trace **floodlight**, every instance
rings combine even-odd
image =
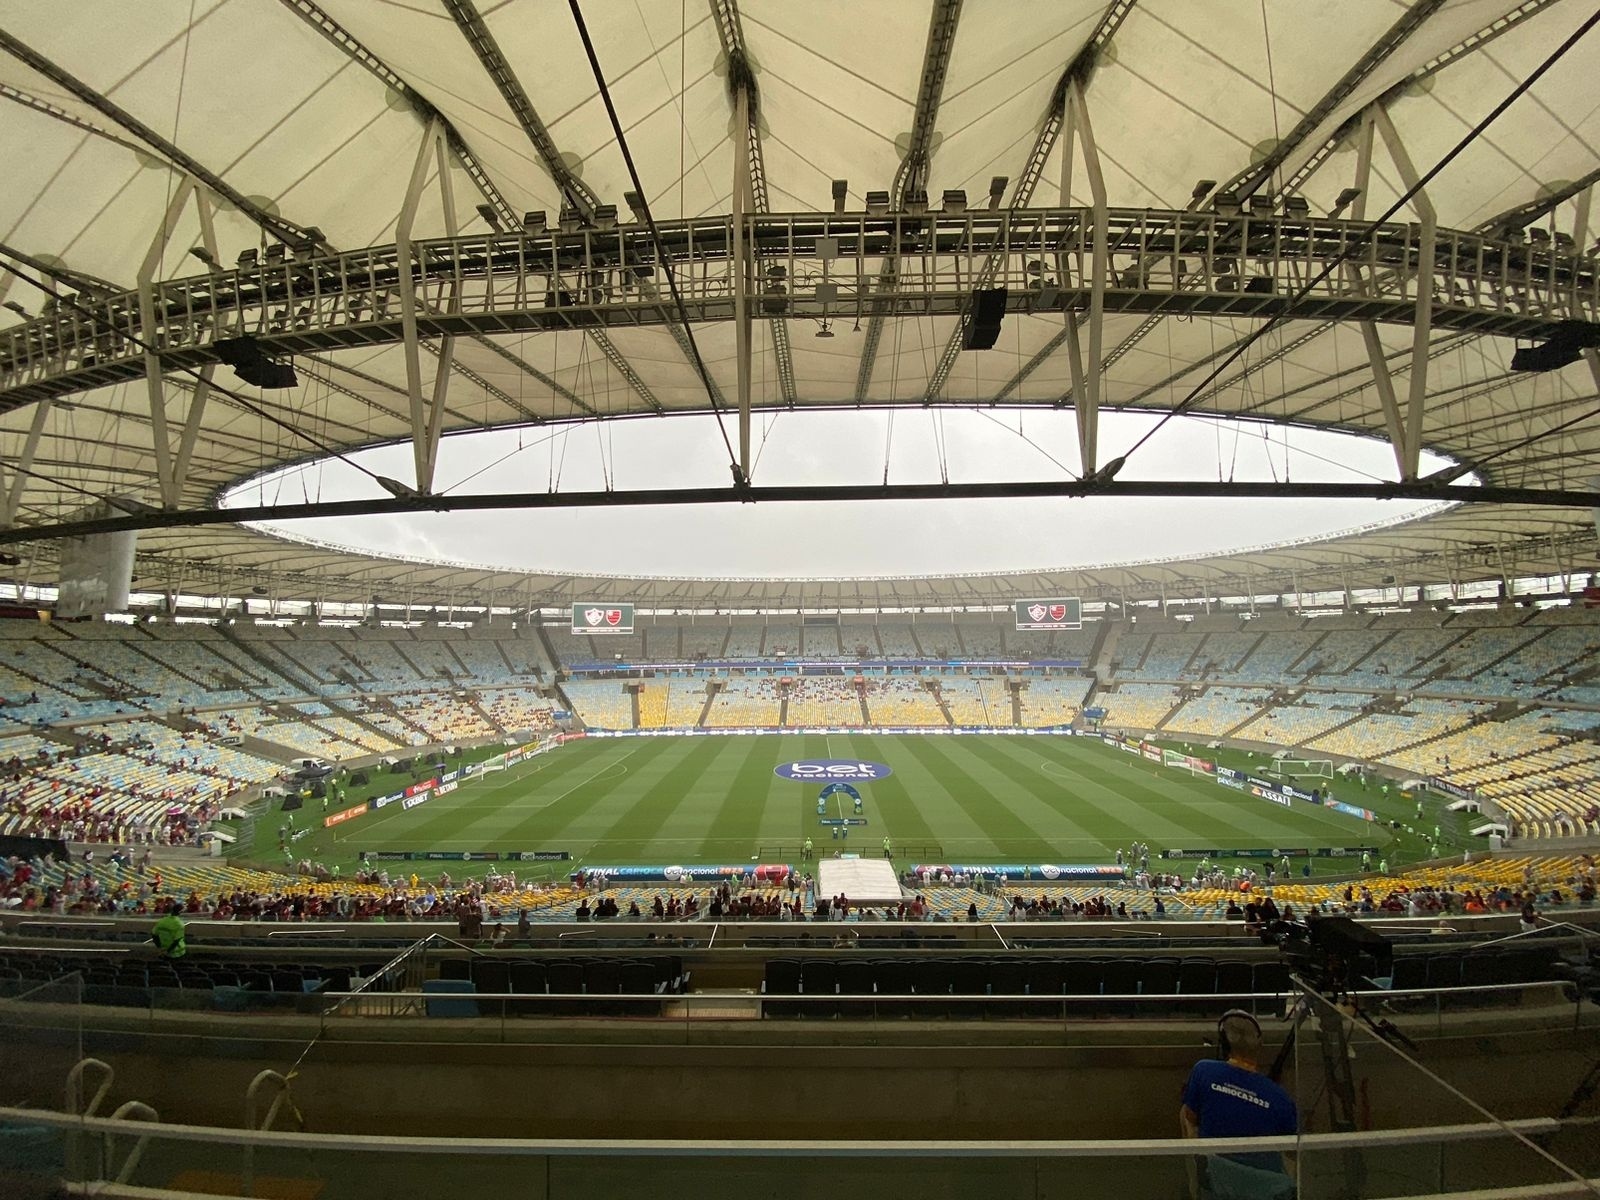
[[[559,210],[558,221],[559,230],[563,233],[574,233],[582,226],[582,215],[577,209],[570,206],[564,206]]]
[[[1216,180],[1201,179],[1197,182],[1191,192],[1191,200],[1197,202],[1204,199],[1216,185]]]
[[[25,308],[16,301],[8,300],[4,302],[3,307],[13,312],[25,320],[31,320],[32,318]]]
[[[476,206],[476,211],[489,227],[495,232],[501,232],[501,227],[499,217],[492,205],[488,203],[481,203]]]
[[[596,206],[593,216],[596,227],[603,230],[615,229],[618,222],[618,208],[614,205],[607,204]]]
[[[954,215],[964,213],[967,207],[967,196],[965,191],[961,189],[945,190],[942,197],[942,209],[944,213]]]
[[[189,253],[208,266],[214,268],[218,265],[213,255],[206,248],[197,246],[190,249]]]
[[[1284,198],[1282,207],[1285,215],[1301,218],[1308,217],[1310,209],[1309,201],[1301,196],[1295,195]]]
[[[907,213],[918,215],[926,213],[928,206],[928,197],[925,189],[917,188],[908,188],[904,195],[904,209]]]
[[[240,252],[235,266],[240,270],[253,269],[258,265],[259,250],[255,248],[250,248]]]
[[[635,223],[644,223],[646,208],[642,197],[639,192],[627,191],[622,194],[624,200],[633,215]]]
[[[1255,194],[1250,197],[1248,202],[1250,215],[1254,217],[1266,217],[1271,215],[1273,210],[1273,204],[1270,196]]]
[[[1241,210],[1241,202],[1237,193],[1232,191],[1219,191],[1212,196],[1212,204],[1215,211],[1221,216],[1237,216]]]
[[[545,232],[548,226],[548,216],[543,210],[525,211],[523,218],[523,233],[535,235]]]
[[[867,213],[874,216],[882,216],[887,214],[890,201],[888,191],[884,190],[866,192],[865,202]]]
[[[1330,217],[1336,217],[1357,198],[1362,194],[1361,188],[1347,187],[1338,194],[1333,208],[1330,212]]]
[[[843,179],[834,179],[831,185],[831,192],[833,200],[835,214],[842,214],[845,210],[848,192],[848,181]]]
[[[988,196],[988,206],[991,211],[998,209],[1009,181],[1007,176],[995,176],[991,178]]]

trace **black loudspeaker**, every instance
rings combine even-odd
[[[985,350],[993,348],[998,338],[1006,307],[1008,293],[1006,288],[974,290],[971,299],[971,318],[967,325],[963,340],[963,350]]]

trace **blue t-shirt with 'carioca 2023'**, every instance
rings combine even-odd
[[[1197,1115],[1200,1137],[1209,1138],[1291,1135],[1297,1132],[1297,1111],[1293,1099],[1285,1090],[1262,1074],[1218,1060],[1204,1060],[1193,1068],[1184,1088],[1183,1103]],[[1267,1170],[1282,1170],[1282,1159],[1275,1151],[1260,1154],[1229,1155],[1233,1161]]]

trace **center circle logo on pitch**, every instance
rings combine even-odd
[[[882,764],[853,760],[824,759],[820,760],[798,760],[777,765],[774,773],[781,778],[799,781],[832,782],[848,782],[871,781],[886,778],[892,774],[891,768]]]

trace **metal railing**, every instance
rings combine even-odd
[[[606,1171],[625,1171],[634,1182],[648,1177],[673,1192],[692,1176],[702,1192],[734,1187],[755,1168],[776,1178],[803,1169],[848,1191],[892,1164],[901,1194],[921,1194],[938,1178],[991,1179],[990,1194],[1026,1197],[1060,1196],[1063,1170],[1092,1178],[1109,1170],[1120,1183],[1120,1195],[1168,1195],[1198,1163],[1227,1154],[1290,1154],[1302,1195],[1379,1196],[1438,1195],[1432,1160],[1451,1152],[1467,1162],[1496,1161],[1499,1175],[1539,1169],[1525,1150],[1529,1142],[1592,1132],[1592,1122],[1563,1122],[1547,1118],[1427,1126],[1407,1129],[1254,1138],[1079,1140],[650,1140],[460,1138],[266,1131],[75,1116],[0,1107],[0,1127],[46,1132],[57,1138],[137,1136],[167,1163],[205,1162],[213,1189],[230,1175],[239,1181],[239,1195],[254,1195],[253,1162],[272,1161],[282,1180],[322,1181],[325,1198],[384,1193],[434,1160],[445,1163],[462,1192],[471,1192],[497,1173],[499,1181],[541,1179],[540,1194],[553,1199],[605,1193]],[[1355,1194],[1317,1189],[1352,1154],[1421,1163],[1412,1186],[1398,1188],[1389,1180]],[[79,1194],[101,1194],[107,1181],[133,1182],[138,1159],[132,1156],[113,1176],[107,1162],[69,1181]],[[1538,1196],[1596,1195],[1592,1181],[1546,1169]]]

